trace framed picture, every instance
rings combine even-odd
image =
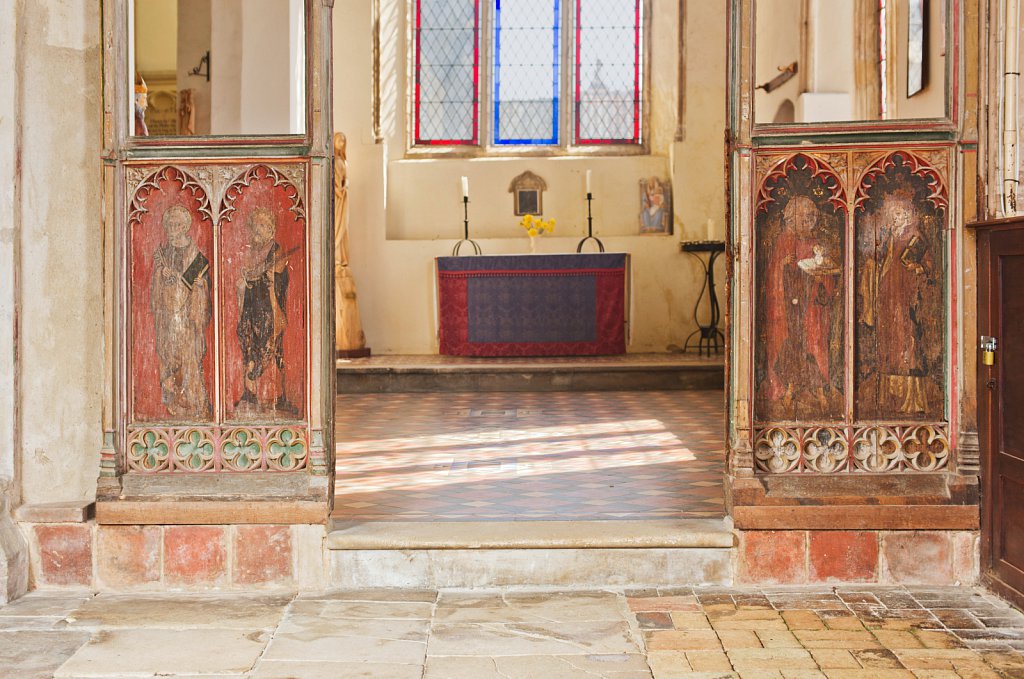
[[[907,70],[907,98],[911,97],[920,92],[927,86],[928,24],[928,0],[908,0]]]
[[[543,215],[543,193],[547,188],[545,180],[532,172],[526,171],[513,179],[509,187],[509,192],[513,194],[515,216],[532,215]]]
[[[640,226],[639,233],[645,235],[671,235],[673,231],[673,216],[671,186],[671,182],[654,177],[641,179],[639,183],[641,208],[639,220]]]

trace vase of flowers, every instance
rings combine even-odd
[[[519,224],[525,229],[530,241],[530,253],[533,254],[536,250],[536,238],[553,232],[555,224],[555,219],[551,219],[546,221],[534,215],[526,214]]]

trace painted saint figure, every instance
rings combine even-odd
[[[207,349],[206,330],[211,318],[209,262],[189,234],[192,223],[192,213],[183,205],[173,205],[164,212],[162,219],[166,242],[155,251],[150,303],[154,319],[155,341],[158,359],[162,402],[172,416],[188,419],[208,419],[211,415],[211,407],[203,377],[203,363]]]
[[[887,197],[881,207],[874,256],[864,262],[860,284],[862,297],[865,301],[861,314],[861,323],[874,329],[878,350],[879,396],[882,401],[902,413],[919,414],[928,411],[927,389],[929,350],[936,343],[927,341],[928,314],[925,296],[931,287],[935,266],[930,252],[931,248],[922,232],[911,197],[897,193]],[[877,309],[885,309],[884,322],[876,316]]]
[[[248,241],[242,263],[241,274],[236,282],[239,316],[237,334],[242,352],[244,391],[235,407],[255,409],[260,403],[259,379],[272,364],[277,369],[277,380],[273,388],[274,410],[291,415],[298,415],[298,410],[288,401],[285,391],[285,366],[283,340],[287,325],[286,306],[289,280],[288,261],[292,252],[284,252],[276,239],[276,215],[269,208],[257,207],[251,213],[247,221]]]
[[[762,399],[767,402],[782,405],[783,409],[798,409],[797,416],[835,417],[839,415],[833,407],[830,364],[833,325],[840,288],[842,270],[835,253],[829,251],[819,234],[815,233],[819,209],[809,197],[795,194],[783,209],[781,233],[770,243],[764,282],[763,322],[768,330],[765,345],[767,377],[762,386]]]
[[[671,233],[668,225],[671,218],[668,212],[668,203],[663,185],[657,178],[651,177],[645,181],[641,181],[641,233]]]

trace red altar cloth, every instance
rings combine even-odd
[[[594,253],[590,254],[437,257],[440,340],[440,354],[483,357],[510,356],[605,355],[626,353],[626,281],[629,257],[622,253]]]

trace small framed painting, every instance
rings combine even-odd
[[[543,215],[543,192],[548,188],[544,179],[530,171],[526,171],[513,179],[509,187],[509,192],[513,194],[513,207],[515,216],[532,215]]]
[[[671,186],[671,182],[654,177],[643,179],[639,181],[641,208],[639,222],[641,235],[671,235],[673,226],[673,216]]]
[[[928,0],[908,0],[907,70],[907,98],[919,93],[927,86],[928,54]]]

